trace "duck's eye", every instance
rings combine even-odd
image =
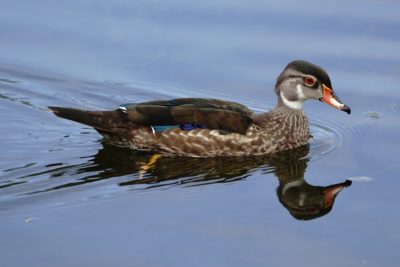
[[[314,78],[307,76],[309,77],[304,77],[304,82],[307,86],[311,86],[310,87],[315,85],[316,84],[316,80]]]

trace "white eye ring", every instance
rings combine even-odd
[[[306,76],[306,78],[305,76],[303,80],[305,84],[305,85],[310,86],[310,87],[315,85],[316,83],[316,79],[312,77],[308,76]]]

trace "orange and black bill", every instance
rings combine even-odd
[[[322,83],[323,97],[319,100],[337,109],[345,112],[349,114],[351,113],[351,109],[347,105],[343,104],[335,94],[332,89],[323,84]]]
[[[350,186],[352,183],[352,181],[350,180],[346,180],[346,181],[342,183],[336,184],[326,187],[324,191],[322,192],[324,196],[324,208],[327,208],[333,205],[335,198],[339,192],[345,188]]]

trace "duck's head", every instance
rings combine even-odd
[[[319,100],[338,109],[350,114],[351,110],[348,106],[342,103],[333,91],[330,79],[326,71],[320,67],[306,61],[300,60],[297,60],[290,62],[278,77],[276,82],[275,91],[278,96],[278,105],[284,105],[293,109],[301,109],[304,101],[310,99]]]

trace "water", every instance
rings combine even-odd
[[[396,1],[338,1],[323,4],[319,1],[290,2],[258,1],[123,1],[106,2],[58,1],[3,1],[0,13],[0,148],[0,253],[3,266],[111,266],[351,266],[398,266],[400,239],[400,216],[397,205],[400,120],[400,95],[398,91],[400,63],[400,4]],[[181,97],[214,97],[240,102],[259,112],[273,108],[275,104],[273,90],[274,80],[284,66],[293,59],[305,59],[327,68],[340,99],[353,108],[351,116],[317,102],[306,103],[305,108],[314,138],[308,146],[275,157],[200,159],[178,159],[161,158],[152,164],[151,155],[103,145],[98,134],[88,127],[57,118],[46,109],[48,105],[77,107],[91,109],[111,109],[122,103]],[[324,194],[340,190],[334,202],[324,199]]]

